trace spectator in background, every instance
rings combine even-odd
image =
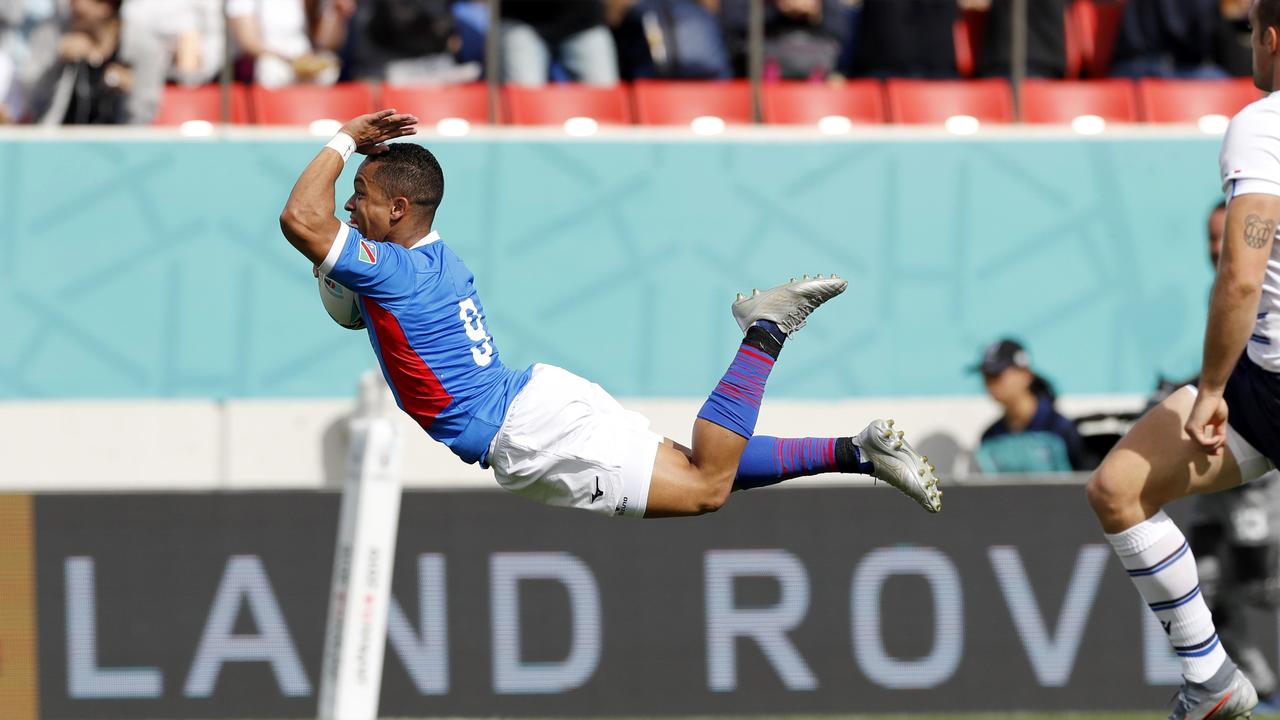
[[[720,21],[715,15],[719,0],[610,0],[606,4],[606,14],[609,26],[613,28],[619,59],[619,70],[623,79],[652,78],[677,79],[727,79],[733,75]]]
[[[839,0],[765,0],[765,78],[770,79],[823,79],[838,69],[838,63],[850,34],[850,10]],[[739,60],[736,64],[745,69],[749,15],[749,0],[724,0],[722,11],[723,22],[734,46],[731,52]]]
[[[968,0],[864,0],[853,55],[852,74],[880,77],[904,77],[938,79],[957,77],[957,71],[953,27],[959,15],[958,3]]]
[[[548,81],[553,57],[574,81],[592,85],[609,86],[618,84],[619,78],[616,50],[613,37],[604,21],[604,6],[601,0],[505,0],[502,4],[501,44],[502,50],[502,74],[504,81],[528,87],[540,87]]]
[[[60,31],[58,24],[61,20],[56,11],[55,0],[0,0],[0,123],[22,121],[27,115],[26,96],[38,73],[33,70],[30,41],[33,36],[44,36],[50,48],[56,43]]]
[[[19,103],[18,84],[16,80],[16,69],[9,55],[0,52],[0,125],[13,122],[16,116],[12,109]]]
[[[450,6],[450,0],[366,0],[357,9],[354,22],[355,44],[353,51],[355,70],[352,76],[364,80],[383,80],[395,85],[422,84],[442,84],[479,80],[481,68],[478,63],[459,63],[456,57],[463,47],[458,25]]]
[[[1050,384],[1031,369],[1029,355],[1022,345],[1010,339],[1003,339],[989,346],[976,370],[982,373],[988,394],[1003,408],[1004,415],[984,432],[975,458],[983,473],[1047,473],[1088,469],[1082,440],[1073,423],[1055,410],[1056,396]]]
[[[1060,79],[1066,74],[1065,23],[1067,0],[1035,0],[1027,4],[1027,73],[1029,77]],[[982,4],[989,7],[978,64],[978,75],[988,77],[1009,77],[1011,73],[1012,8],[1014,0],[973,0],[974,9],[982,9]]]
[[[6,124],[16,119],[18,109],[21,103],[15,58],[17,51],[16,45],[23,40],[20,28],[22,23],[22,4],[16,0],[8,2],[0,2],[0,124]]]
[[[1216,62],[1229,76],[1244,77],[1252,77],[1252,67],[1251,32],[1247,15],[1252,0],[1221,0],[1219,17],[1214,37],[1214,49],[1213,54]]]
[[[1218,0],[1126,0],[1112,70],[1112,75],[1127,77],[1151,77],[1209,79],[1226,77],[1226,73],[1214,61],[1214,42],[1220,17]]]
[[[30,51],[24,71],[30,79],[28,95],[31,115],[42,124],[112,124],[125,122],[127,118],[125,103],[134,81],[133,72],[121,52],[120,0],[70,0],[68,14],[61,22],[40,27],[30,36]]]
[[[346,41],[347,24],[356,8],[355,0],[329,0],[321,3],[314,14],[316,18],[314,34],[308,32],[307,4],[303,0],[227,0],[226,11],[232,33],[241,52],[253,62],[254,82],[270,88],[299,83],[334,84],[340,75],[339,61],[335,53]]]
[[[125,45],[129,45],[138,37],[145,38],[142,42],[159,46],[163,51],[165,68],[164,75],[167,80],[184,85],[195,86],[216,80],[224,63],[224,19],[221,0],[125,0],[122,9]]]
[[[205,83],[215,78],[223,62],[223,18],[220,0],[127,0],[122,7],[122,53],[129,59],[133,74],[132,89],[126,102],[126,121],[132,124],[149,124],[157,112],[165,81],[169,80],[190,85]]]

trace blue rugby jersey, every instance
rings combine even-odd
[[[504,419],[511,402],[529,380],[532,368],[518,371],[504,367],[495,344],[484,324],[483,307],[473,287],[474,276],[434,231],[409,249],[392,243],[369,241],[356,228],[343,225],[320,271],[355,292],[375,354],[399,406],[434,439],[446,445],[465,462],[485,465],[488,447]]]

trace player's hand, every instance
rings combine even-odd
[[[393,139],[415,134],[418,120],[415,116],[408,114],[397,114],[394,109],[387,109],[375,113],[363,115],[352,119],[343,126],[342,131],[351,136],[356,144],[356,151],[362,154],[373,156],[387,151],[385,143]]]
[[[1220,393],[1207,392],[1202,389],[1197,395],[1189,417],[1184,427],[1191,439],[1209,455],[1219,455],[1225,446],[1228,408]]]

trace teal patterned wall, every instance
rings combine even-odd
[[[1158,373],[1181,375],[1196,370],[1210,276],[1203,240],[1203,220],[1218,191],[1214,139],[981,139],[970,140],[779,141],[435,141],[448,181],[437,229],[476,273],[490,328],[507,363],[553,362],[595,380],[619,396],[694,397],[707,393],[726,365],[740,336],[727,308],[734,293],[806,273],[835,272],[851,279],[850,289],[789,343],[771,383],[770,397],[825,398],[976,393],[981,385],[965,371],[985,343],[1006,332],[1029,340],[1034,361],[1067,393],[1138,393],[1147,391]],[[356,374],[374,363],[365,337],[333,325],[319,305],[309,264],[286,245],[276,219],[293,180],[320,144],[315,141],[9,140],[0,145],[0,293],[9,309],[0,342],[0,399],[338,396],[350,394]],[[339,185],[345,199],[353,169]]]

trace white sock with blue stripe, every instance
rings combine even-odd
[[[1227,659],[1216,632],[1210,612],[1201,594],[1195,560],[1182,533],[1162,510],[1147,520],[1120,533],[1106,535],[1141,595],[1155,613],[1182,663],[1182,674],[1190,682],[1202,682],[1211,678]]]

